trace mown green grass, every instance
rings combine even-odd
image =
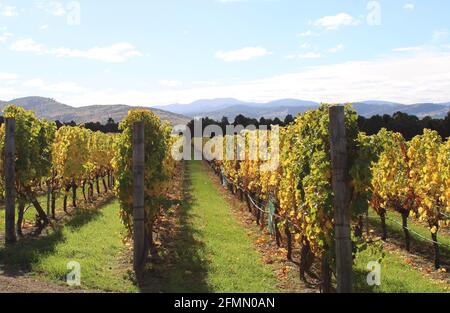
[[[277,282],[271,266],[263,264],[261,258],[254,248],[251,240],[247,236],[246,231],[232,215],[229,205],[212,184],[208,175],[201,162],[191,162],[191,174],[189,182],[193,198],[185,201],[182,214],[183,230],[176,244],[179,261],[171,271],[162,291],[169,292],[264,292],[277,291]],[[43,278],[63,283],[68,272],[67,263],[74,260],[81,264],[82,288],[93,290],[127,292],[135,292],[140,291],[133,283],[129,276],[128,265],[121,265],[124,248],[122,241],[124,230],[118,215],[119,204],[115,201],[99,210],[78,210],[77,214],[55,230],[37,239],[26,239],[13,246],[0,248],[0,262],[6,266],[7,271],[14,272],[18,270],[26,271]]]
[[[81,264],[81,288],[92,290],[127,292],[134,292],[138,291],[129,277],[127,264],[123,265],[124,246],[122,239],[125,231],[118,215],[119,211],[118,201],[114,201],[97,210],[87,210],[79,209],[75,215],[63,226],[51,231],[48,235],[33,239],[24,239],[16,245],[0,248],[0,263],[5,264],[6,272],[14,272],[18,270],[26,271],[43,278],[64,283],[68,272],[67,264],[73,260]]]
[[[263,263],[260,256],[256,251],[251,240],[247,235],[244,227],[240,225],[231,212],[230,204],[224,199],[211,181],[207,171],[202,162],[193,161],[188,163],[189,182],[192,199],[184,205],[181,220],[182,224],[182,232],[178,238],[175,247],[178,260],[174,267],[169,270],[168,277],[161,288],[164,292],[277,292],[277,281],[272,267]]]
[[[221,195],[216,186],[212,184],[206,168],[201,162],[189,162],[188,167],[188,177],[187,184],[191,198],[184,201],[181,212],[182,229],[174,244],[177,261],[169,270],[158,290],[165,292],[274,292],[278,291],[273,267],[263,263],[251,240],[247,235],[247,231],[234,217],[229,203]],[[98,210],[87,210],[79,209],[77,213],[48,234],[35,239],[26,239],[11,247],[0,247],[0,264],[4,265],[5,272],[12,274],[22,270],[38,277],[63,283],[68,272],[67,265],[71,260],[81,263],[81,287],[90,290],[123,292],[156,291],[151,286],[139,290],[133,283],[130,277],[129,261],[123,259],[125,248],[122,242],[124,229],[118,216],[119,204],[115,201]],[[405,262],[403,258],[396,253],[387,251],[381,263],[381,286],[369,287],[366,282],[367,264],[380,258],[381,251],[370,249],[358,254],[354,267],[356,292],[449,292],[447,285],[429,279],[421,272]],[[410,227],[427,238],[430,234],[427,228],[411,220]],[[388,221],[388,234],[402,235],[401,225]],[[4,211],[0,210],[0,231],[4,231]],[[377,225],[378,219],[372,212],[370,218],[372,225]],[[26,216],[27,220],[34,219],[34,210],[30,209]],[[440,236],[440,242],[449,243],[449,236]],[[413,237],[417,244],[427,244],[419,238]],[[399,216],[391,215],[390,218],[400,220]],[[45,202],[45,196],[38,200]]]
[[[368,286],[366,279],[369,272],[367,268],[368,263],[372,261],[377,261],[381,256],[381,252],[369,249],[358,254],[354,267],[354,281],[355,291],[369,293],[375,292],[380,293],[435,293],[450,292],[449,286],[444,283],[434,281],[426,277],[421,272],[405,262],[400,256],[392,252],[385,251],[385,255],[381,261],[381,286]]]
[[[367,267],[368,262],[375,261],[381,257],[382,252],[370,249],[358,254],[355,267],[356,285],[360,292],[368,292],[450,292],[448,284],[438,282],[425,277],[423,273],[405,262],[404,258],[392,252],[384,251],[385,255],[381,263],[382,282],[381,286],[369,287],[366,282],[366,277],[368,272]],[[412,246],[420,249],[425,252],[424,248],[428,247],[429,253],[423,256],[429,262],[430,268],[433,267],[433,260],[432,243],[423,238],[431,238],[429,229],[424,225],[415,220],[410,218],[408,222],[408,227],[414,232],[410,232],[412,239]],[[386,221],[388,239],[393,237],[403,242],[404,233],[401,224],[401,216],[395,212],[391,212]],[[381,229],[380,220],[379,216],[371,209],[369,212],[369,221],[372,227],[377,229]],[[448,261],[450,257],[450,249],[445,246],[441,246],[441,261],[446,260]],[[440,233],[437,240],[445,245],[450,245],[450,238],[447,234]],[[414,234],[415,232],[422,236]],[[399,249],[403,249],[400,245]]]
[[[384,256],[381,261],[381,285],[372,287],[367,284],[366,278],[369,271],[366,267],[370,261],[376,261],[380,259],[382,255],[381,250],[377,249],[373,247],[359,253],[355,261],[354,270],[354,283],[355,291],[360,292],[380,292],[385,293],[414,292],[449,292],[446,284],[434,281],[424,276],[424,274],[410,265],[406,264],[402,257],[393,252],[388,251],[384,251]],[[198,198],[202,198],[205,207],[213,208],[207,204],[212,202],[207,200],[213,192],[208,188],[216,188],[209,183],[203,182],[203,174],[196,169],[200,165],[193,163],[193,183],[194,193]],[[217,228],[225,225],[225,221],[221,221]],[[219,214],[220,210],[216,210],[213,214]],[[418,224],[414,228],[419,228],[422,226]],[[223,241],[227,243],[225,236]],[[426,231],[425,227],[422,231]],[[239,235],[243,238],[246,237]],[[238,238],[233,240],[239,240]]]

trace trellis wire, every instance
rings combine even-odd
[[[386,216],[386,219],[399,225],[403,228],[408,230],[410,232],[423,239],[424,240],[434,244],[434,243],[445,247],[450,248],[450,245],[449,245],[432,240],[418,233],[410,228],[404,226],[399,222]]]

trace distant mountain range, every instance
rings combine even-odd
[[[40,97],[28,97],[11,100],[12,101],[0,101],[0,111],[2,111],[4,107],[10,104],[14,104],[23,108],[34,111],[37,116],[41,118],[45,118],[49,120],[58,120],[62,122],[68,122],[75,121],[76,123],[95,122],[105,123],[110,118],[114,119],[116,122],[120,122],[127,114],[129,110],[138,107],[134,107],[120,104],[116,105],[95,105],[76,108],[56,101],[52,99]],[[163,110],[152,108],[151,110],[163,120],[169,122],[173,125],[182,124],[186,124],[191,119],[180,114],[170,112]]]
[[[164,110],[193,117],[207,117],[218,120],[225,116],[233,120],[239,113],[252,118],[273,118],[277,117],[283,119],[289,114],[295,116],[308,110],[317,107],[319,103],[308,101],[293,99],[283,99],[266,103],[260,103],[246,102],[230,98],[220,98],[222,99],[204,100],[196,101],[190,104],[175,104],[164,106],[156,106],[155,108]],[[436,118],[442,118],[446,116],[450,110],[450,102],[438,104],[432,103],[425,103],[409,105],[398,103],[383,101],[364,101],[352,103],[354,107],[360,116],[370,117],[374,115],[382,115],[387,114],[391,115],[399,111],[422,118],[426,116],[430,116]]]
[[[219,99],[204,100],[200,100],[187,104],[174,104],[163,106],[154,106],[154,108],[161,109],[193,117],[200,116],[207,116],[211,118],[221,118],[225,116],[232,118],[240,114],[250,117],[259,117],[263,116],[269,118],[268,114],[272,115],[277,113],[281,116],[291,114],[285,110],[300,108],[310,109],[319,105],[315,102],[292,99],[285,99],[264,103],[260,103],[246,102],[231,98],[217,98]],[[301,113],[300,111],[294,114]]]
[[[293,99],[283,99],[266,103],[260,103],[246,102],[231,98],[223,98],[208,100],[199,100],[189,104],[175,104],[164,106],[158,106],[149,108],[164,121],[168,121],[174,125],[185,124],[194,117],[208,117],[218,120],[225,116],[232,120],[239,114],[254,118],[278,118],[283,119],[289,114],[295,116],[318,106],[316,102]],[[14,104],[35,112],[38,117],[65,122],[75,121],[76,123],[95,122],[105,123],[110,117],[117,122],[121,121],[127,114],[129,110],[137,107],[122,104],[112,105],[95,105],[76,108],[59,102],[53,99],[38,97],[28,97],[5,101],[0,101],[0,112],[6,105]],[[408,105],[384,101],[366,101],[352,103],[359,115],[370,117],[374,115],[394,114],[399,111],[422,118],[428,116],[439,118],[445,117],[450,110],[450,102],[441,104],[427,103]]]

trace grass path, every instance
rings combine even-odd
[[[207,170],[201,162],[189,162],[187,166],[187,198],[179,210],[181,227],[179,236],[175,242],[176,265],[166,272],[167,276],[158,290],[153,286],[139,290],[130,279],[129,260],[123,259],[125,246],[122,242],[124,229],[118,216],[119,208],[118,202],[114,201],[98,209],[77,210],[75,215],[66,222],[38,238],[24,239],[17,244],[9,247],[0,246],[0,268],[4,276],[23,278],[32,277],[37,279],[56,282],[64,286],[65,277],[68,272],[67,264],[72,261],[80,262],[82,288],[89,290],[125,292],[153,291],[176,292],[271,292],[278,291],[277,284],[271,265],[263,264],[261,257],[256,251],[246,229],[232,215],[230,205],[211,182]]]
[[[278,282],[274,276],[272,267],[263,263],[251,240],[247,235],[247,231],[232,215],[230,205],[221,195],[211,181],[206,168],[202,162],[194,161],[187,163],[186,169],[188,192],[191,198],[185,202],[180,212],[181,228],[174,244],[175,246],[172,253],[176,259],[170,267],[166,264],[160,265],[164,268],[159,271],[166,275],[162,280],[159,289],[145,289],[142,291],[184,292],[276,292]],[[149,282],[149,288],[153,285]]]
[[[277,292],[279,282],[275,277],[273,265],[264,263],[246,229],[233,214],[231,202],[224,197],[216,185],[212,183],[208,168],[201,161],[186,162],[185,185],[185,198],[180,204],[180,208],[167,211],[167,228],[172,231],[171,240],[161,239],[160,258],[150,265],[146,283],[139,289],[131,279],[131,266],[125,246],[122,240],[125,231],[119,217],[119,206],[116,200],[97,209],[78,209],[74,216],[39,238],[24,239],[17,244],[9,247],[0,246],[0,283],[16,291],[66,291],[65,277],[68,272],[67,263],[74,261],[81,263],[81,280],[83,289],[95,291],[136,292]],[[380,257],[381,251],[369,249],[358,255],[354,266],[355,278],[355,290],[366,292],[450,292],[445,282],[432,281],[427,275],[406,263],[404,253],[394,250],[385,252],[385,257],[382,263],[382,285],[378,287],[368,287],[366,281],[367,263]],[[418,231],[425,231],[417,226]],[[395,233],[393,226],[390,233]]]
[[[192,188],[194,196],[192,210],[193,215],[192,221],[199,231],[198,238],[204,241],[205,247],[205,256],[208,260],[210,265],[208,269],[207,281],[213,292],[256,292],[275,291],[277,282],[272,273],[272,268],[262,263],[261,257],[256,252],[252,242],[247,235],[247,231],[233,218],[229,205],[212,184],[203,162],[191,162]]]
[[[68,272],[67,264],[72,261],[80,262],[81,268],[81,288],[92,290],[127,292],[134,292],[138,291],[128,276],[127,262],[122,259],[125,247],[122,241],[124,229],[119,217],[119,206],[116,200],[96,210],[87,210],[79,209],[75,215],[65,225],[49,231],[47,235],[36,238],[24,239],[15,245],[7,247],[0,247],[0,263],[6,275],[16,277],[32,275],[45,280],[57,281],[64,286],[65,277]]]

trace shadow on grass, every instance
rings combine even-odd
[[[431,264],[434,264],[434,258],[435,258],[433,245],[431,242],[419,237],[415,233],[410,232],[411,240],[411,253],[416,254],[421,256]],[[391,222],[386,222],[387,235],[387,239],[403,249],[405,249],[405,242],[403,228],[399,225],[394,224]],[[440,247],[440,256],[441,266],[446,267],[446,268],[450,267],[450,248],[446,246],[441,244]],[[381,228],[380,220],[375,216],[371,216],[369,220],[371,226],[374,227],[377,233],[380,232]],[[431,233],[429,236],[431,241]],[[439,235],[438,240],[439,242]]]
[[[49,234],[36,237],[25,237],[12,245],[0,246],[0,269],[7,275],[13,277],[21,276],[32,270],[34,264],[38,263],[41,257],[55,253],[56,246],[65,240],[63,232],[64,227],[75,230],[92,221],[98,218],[101,214],[100,210],[77,209],[70,218],[60,224],[49,230]]]
[[[192,187],[190,169],[190,163],[186,161],[185,168],[185,175],[183,183],[184,195],[184,201],[182,201],[181,206],[176,212],[174,218],[178,220],[179,227],[169,234],[165,234],[161,236],[161,240],[167,248],[165,255],[159,259],[148,265],[142,279],[140,289],[144,293],[155,293],[159,292],[172,293],[199,293],[212,292],[206,281],[208,263],[202,257],[202,252],[204,249],[204,244],[195,238],[198,232],[192,224],[192,218],[196,216],[192,211],[192,205],[195,200],[192,195]]]

